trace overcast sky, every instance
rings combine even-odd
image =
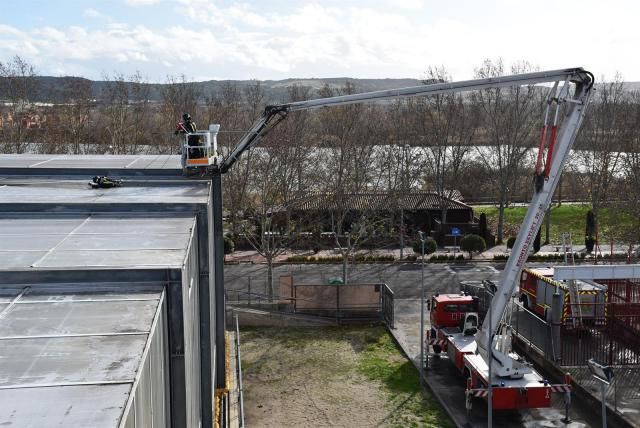
[[[582,66],[600,76],[612,77],[618,71],[627,81],[640,81],[639,29],[640,1],[628,0],[535,1],[495,0],[316,0],[258,0],[245,2],[209,0],[0,0],[0,62],[18,54],[34,65],[40,75],[78,75],[93,79],[117,72],[129,75],[138,70],[151,81],[164,82],[167,75],[184,75],[190,80],[231,79],[274,79],[320,77],[393,78],[422,78],[427,67],[445,65],[456,80],[471,78],[483,59],[502,57],[506,63],[525,59],[542,69]]]

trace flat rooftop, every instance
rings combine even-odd
[[[36,284],[13,289],[8,287],[0,289],[0,425],[26,427],[56,426],[113,427],[118,425],[122,417],[156,319],[160,317],[161,285],[139,284],[134,283],[99,287],[88,283],[62,287]]]
[[[122,187],[106,189],[93,189],[88,184],[91,179],[88,175],[86,179],[40,178],[35,177],[25,178],[6,177],[0,177],[0,204],[71,204],[75,205],[92,204],[126,204],[130,203],[143,204],[207,204],[209,197],[209,183],[201,180],[180,180],[172,181],[158,180],[154,181],[124,180]]]
[[[70,174],[81,173],[87,170],[106,170],[128,172],[137,175],[157,174],[162,173],[166,175],[181,175],[182,169],[179,155],[52,155],[30,154],[0,154],[0,170],[14,174],[21,172],[25,174],[40,174],[44,172],[57,170],[59,174]]]
[[[192,215],[168,214],[160,215],[134,215],[130,216],[102,214],[68,215],[45,215],[0,214],[0,271],[21,269],[102,268],[182,267],[185,259],[196,218]]]

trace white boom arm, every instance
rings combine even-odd
[[[520,277],[525,262],[533,242],[542,222],[560,178],[563,168],[582,122],[590,99],[593,82],[586,84],[577,84],[572,97],[569,93],[569,84],[561,86],[559,96],[553,98],[556,103],[566,103],[565,117],[558,131],[558,138],[552,153],[549,166],[547,165],[548,174],[544,181],[540,181],[533,196],[510,255],[499,281],[499,285],[491,303],[490,310],[492,314],[490,322],[484,322],[480,332],[476,338],[479,352],[495,366],[495,373],[501,377],[519,377],[518,369],[525,367],[510,358],[507,349],[496,350],[494,337]],[[488,357],[486,348],[491,337],[492,347],[492,358]]]
[[[228,171],[241,155],[259,141],[260,137],[270,130],[285,117],[289,112],[383,100],[454,93],[504,87],[530,85],[553,82],[573,82],[579,85],[591,86],[593,79],[591,73],[580,68],[567,68],[562,69],[491,78],[433,84],[339,96],[267,106],[262,116],[258,119],[225,159],[219,167],[222,173]]]
[[[220,172],[225,173],[243,153],[257,143],[261,137],[283,119],[289,112],[391,99],[454,93],[504,87],[530,85],[542,83],[555,83],[552,93],[559,89],[559,94],[553,94],[548,103],[566,103],[565,116],[559,129],[557,143],[550,143],[549,152],[551,156],[548,161],[543,175],[536,169],[535,184],[535,192],[508,261],[501,277],[497,291],[491,303],[491,322],[484,322],[481,331],[476,337],[479,352],[483,355],[487,362],[495,363],[498,376],[519,377],[525,370],[525,366],[513,360],[506,351],[492,350],[492,358],[489,358],[486,348],[490,338],[493,343],[503,315],[514,291],[535,236],[540,226],[560,177],[562,169],[581,125],[590,97],[594,81],[592,73],[580,68],[569,68],[556,70],[447,83],[442,83],[340,96],[268,106],[263,114],[220,165]],[[573,95],[569,95],[570,83],[576,84]],[[497,343],[506,343],[503,339]]]

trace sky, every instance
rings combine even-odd
[[[454,80],[470,79],[484,60],[502,58],[506,65],[525,60],[542,70],[581,66],[608,80],[619,72],[626,81],[640,81],[639,28],[640,2],[633,0],[582,0],[578,2],[550,0],[315,0],[259,0],[251,1],[193,0],[0,0],[0,63],[18,55],[34,66],[38,74],[56,76],[74,75],[96,80],[117,74],[128,76],[138,72],[150,82],[165,82],[168,76],[185,76],[187,80],[257,79],[261,80],[324,77],[385,78],[423,78],[429,66],[445,66]]]

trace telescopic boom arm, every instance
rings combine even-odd
[[[441,83],[347,95],[281,104],[267,106],[263,114],[252,126],[231,152],[223,161],[219,167],[222,173],[228,171],[244,152],[257,143],[260,137],[264,135],[285,117],[289,112],[307,110],[319,108],[369,102],[383,100],[454,93],[513,86],[531,85],[552,82],[571,82],[590,86],[593,81],[591,73],[580,68],[563,69],[489,78],[447,83]]]

